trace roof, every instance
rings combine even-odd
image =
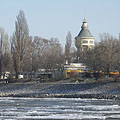
[[[82,28],[82,29],[79,33],[77,37],[93,37],[89,30],[90,29],[86,29]]]
[[[88,28],[87,22],[85,18],[84,17],[83,23],[81,29],[81,30],[78,35],[77,37],[83,38],[88,37],[93,37]]]

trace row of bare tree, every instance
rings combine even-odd
[[[109,73],[111,71],[120,71],[120,39],[116,38],[111,35],[107,33],[105,33],[100,35],[100,42],[96,43],[95,47],[94,48],[94,49],[86,51],[81,52],[80,55],[81,55],[80,58],[82,60],[81,62],[85,63],[87,65],[93,69],[93,70],[98,71],[104,71]]]
[[[0,75],[5,71],[15,72],[16,74],[16,78],[18,78],[18,74],[22,72],[28,72],[37,71],[41,69],[45,69],[46,71],[53,70],[62,70],[65,60],[67,60],[70,62],[77,62],[77,55],[78,51],[73,47],[72,46],[72,36],[70,32],[69,31],[66,37],[65,52],[64,52],[63,48],[59,42],[60,41],[56,38],[51,38],[50,40],[42,38],[38,36],[33,37],[29,35],[29,30],[25,16],[24,12],[20,11],[15,22],[15,30],[11,38],[9,40],[8,35],[7,35],[1,27],[0,32]],[[95,48],[91,50],[87,51],[80,51],[79,55],[80,62],[84,63],[89,66],[94,70],[112,71],[116,70],[120,71],[120,40],[115,38],[112,36],[108,34],[103,34],[99,37],[101,38],[100,42],[96,43]]]
[[[42,38],[38,36],[33,37],[29,35],[29,30],[25,16],[24,12],[22,11],[20,11],[15,22],[15,31],[10,39],[8,39],[8,35],[6,34],[5,33],[3,29],[0,29],[0,75],[5,71],[15,72],[16,74],[16,78],[18,78],[18,75],[22,72],[28,72],[37,71],[41,69],[46,69],[46,71],[58,69],[60,70],[63,68],[63,64],[64,58],[63,49],[59,42],[60,41],[56,38],[52,38],[49,40]]]

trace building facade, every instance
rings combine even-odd
[[[64,65],[65,77],[67,78],[71,78],[78,77],[78,78],[82,76],[86,71],[90,70],[90,68],[84,64],[82,63],[69,63],[71,64],[66,64]]]
[[[84,17],[83,23],[81,27],[81,30],[77,36],[76,38],[75,36],[75,44],[78,51],[82,51],[92,49],[94,48],[94,38],[90,32],[88,28],[87,22],[85,18]]]

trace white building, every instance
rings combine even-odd
[[[84,17],[83,23],[81,27],[81,31],[79,33],[77,37],[75,37],[75,43],[76,47],[78,50],[79,51],[88,50],[94,48],[94,38],[90,32],[88,28],[87,22],[85,18]]]
[[[87,68],[87,66],[82,63],[72,63],[64,65],[64,69],[67,70],[83,70]]]
[[[83,75],[86,70],[90,70],[90,68],[89,68],[85,65],[82,63],[72,63],[68,64],[65,64],[64,67],[65,77],[68,78],[78,77],[82,76],[82,73]]]

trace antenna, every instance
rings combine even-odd
[[[84,7],[84,18],[86,18],[86,9]]]

